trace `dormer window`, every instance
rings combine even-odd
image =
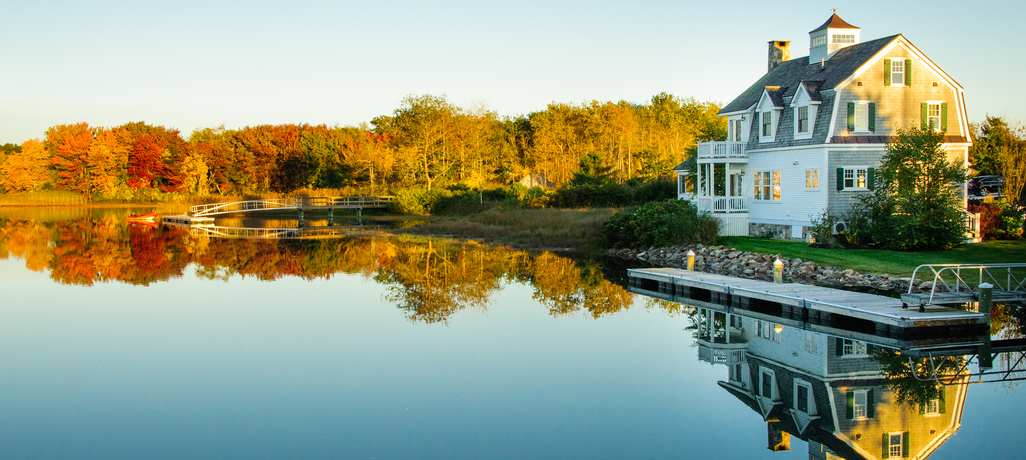
[[[765,138],[773,137],[772,111],[761,112],[761,136]]]
[[[822,35],[818,36],[812,37],[811,42],[811,47],[823,46],[826,45],[827,41],[826,35]]]
[[[855,34],[836,34],[832,36],[832,43],[839,44],[851,44],[855,43]]]
[[[809,106],[803,106],[798,108],[797,113],[797,130],[799,134],[809,133]]]

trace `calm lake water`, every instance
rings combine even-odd
[[[653,299],[626,291],[626,268],[610,260],[586,261],[551,252],[528,252],[423,239],[349,237],[297,241],[216,238],[176,228],[125,225],[126,210],[0,209],[0,458],[364,458],[368,459],[501,458],[934,458],[1023,458],[1026,401],[1017,382],[943,386],[920,405],[904,403],[891,385],[906,358],[876,345]],[[1020,336],[1020,313],[1010,308],[993,327],[994,339]]]

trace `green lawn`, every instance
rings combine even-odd
[[[720,237],[719,244],[745,251],[770,254],[780,254],[785,257],[802,259],[824,265],[873,273],[886,273],[894,276],[909,277],[916,267],[923,264],[986,263],[1026,263],[1026,240],[996,241],[965,245],[951,250],[922,252],[905,252],[882,250],[815,249],[802,242],[792,242],[750,237]]]

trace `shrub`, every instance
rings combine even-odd
[[[718,235],[720,223],[718,219],[706,213],[699,213],[693,204],[685,201],[672,199],[667,201],[651,202],[636,208],[632,208],[611,217],[603,226],[603,236],[607,244],[614,247],[633,247],[668,246],[681,244],[712,243]]]
[[[986,239],[1015,239],[1022,238],[1023,230],[1023,211],[1008,200],[1000,200],[990,203],[986,203],[970,206],[970,212],[979,213],[981,216],[980,220],[981,232]]]

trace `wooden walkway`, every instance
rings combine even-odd
[[[802,316],[833,316],[854,318],[896,328],[911,328],[941,326],[970,326],[986,324],[988,318],[983,314],[951,307],[930,305],[921,312],[917,306],[904,308],[900,299],[823,287],[793,283],[781,284],[671,268],[646,268],[628,270],[631,285],[650,291],[666,293],[675,298],[680,294],[683,302],[698,289],[729,297],[731,302],[746,304],[751,302],[777,304],[789,315],[795,309],[803,309]]]
[[[222,227],[210,225],[197,225],[181,224],[165,221],[169,225],[186,227],[190,228],[190,234],[194,236],[205,236],[213,238],[258,239],[312,239],[337,237],[370,230],[380,230],[386,228],[383,226],[345,225],[310,227],[286,228],[260,228]]]
[[[190,206],[190,216],[200,217],[235,213],[274,210],[288,210],[292,209],[301,211],[314,210],[354,209],[373,208],[385,208],[394,198],[390,196],[351,196],[349,197],[304,197],[277,199],[265,199],[218,203]]]

